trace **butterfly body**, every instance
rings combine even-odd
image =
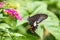
[[[32,27],[30,29],[32,33],[34,33],[37,27],[40,22],[47,18],[47,15],[45,14],[37,14],[33,16],[28,18],[29,25]]]

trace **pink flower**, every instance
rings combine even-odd
[[[4,10],[5,12],[11,16],[12,16],[19,20],[22,20],[22,18],[19,14],[15,9],[8,9]]]
[[[4,4],[1,2],[0,3],[0,8],[2,8]]]
[[[0,2],[0,8],[2,8],[4,6],[5,0],[2,0],[2,2]]]

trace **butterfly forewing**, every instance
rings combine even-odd
[[[40,14],[40,16],[37,21],[37,25],[38,24],[42,21],[48,17],[48,16],[44,14]]]

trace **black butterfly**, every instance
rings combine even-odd
[[[46,14],[37,14],[33,16],[28,18],[29,25],[31,26],[30,31],[33,33],[35,33],[35,31],[39,23],[48,17]]]

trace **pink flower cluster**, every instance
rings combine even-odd
[[[5,0],[2,0],[2,2],[0,2],[0,8],[2,8],[4,6]]]
[[[3,7],[3,3],[1,1],[0,3],[0,8],[2,8]]]
[[[3,11],[5,12],[11,16],[12,16],[19,20],[22,20],[22,18],[15,9],[7,9]]]

